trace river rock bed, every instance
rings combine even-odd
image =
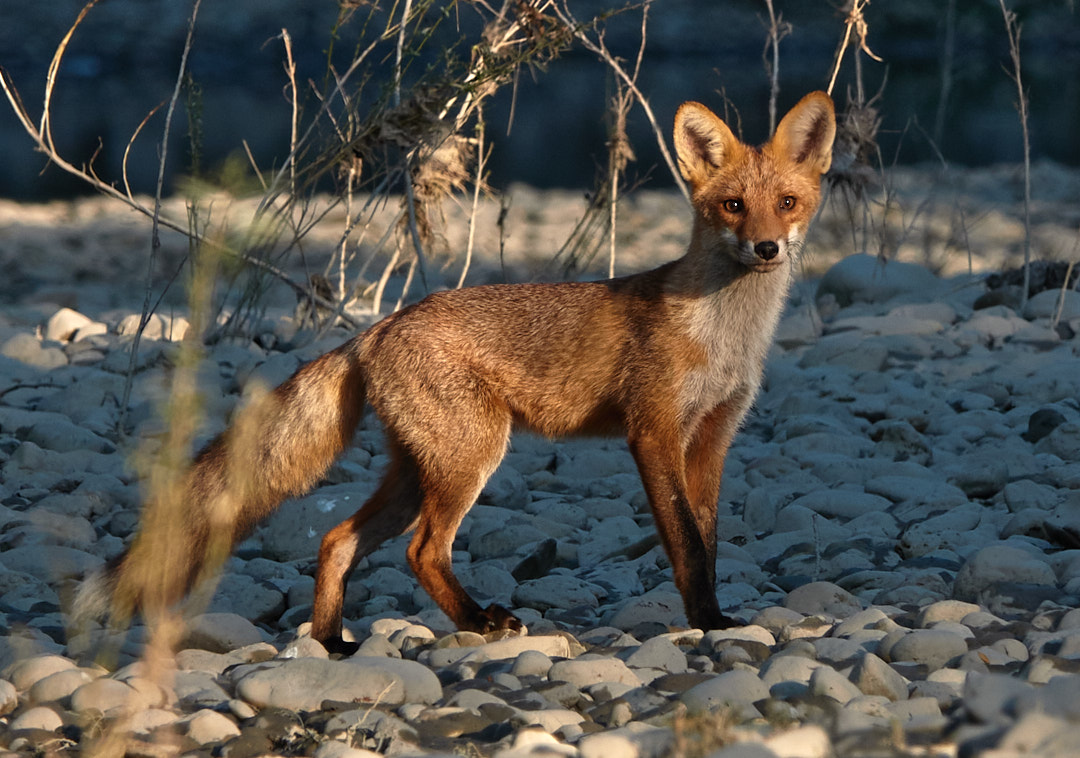
[[[710,756],[1077,755],[1080,703],[1080,294],[1047,289],[1020,308],[1014,289],[989,291],[982,276],[940,278],[921,266],[851,255],[794,291],[757,405],[728,457],[719,513],[718,593],[722,607],[745,625],[726,631],[689,631],[632,460],[621,441],[515,438],[511,451],[460,529],[454,552],[456,571],[475,598],[511,607],[528,626],[527,636],[486,638],[457,631],[420,589],[406,566],[404,538],[386,544],[360,564],[346,600],[347,629],[361,645],[357,655],[335,661],[304,633],[312,602],[314,558],[322,533],[351,514],[373,490],[385,459],[373,416],[318,489],[287,504],[236,550],[204,612],[193,617],[168,665],[142,658],[146,629],[68,631],[62,609],[74,578],[119,554],[137,522],[141,492],[134,469],[137,452],[149,452],[186,322],[180,316],[156,318],[142,343],[127,421],[139,433],[118,439],[115,432],[132,331],[131,316],[91,317],[53,303],[0,307],[0,749],[18,755],[76,754],[121,733],[127,755],[501,756]],[[340,331],[305,344],[282,313],[254,340],[216,344],[199,373],[206,437],[219,431],[238,397],[257,382],[272,385],[349,335]]]

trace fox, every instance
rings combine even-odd
[[[102,597],[114,623],[177,605],[198,584],[216,543],[229,550],[288,497],[303,493],[317,483],[352,439],[368,404],[381,420],[390,462],[376,489],[357,512],[324,535],[318,553],[310,635],[332,652],[352,652],[356,645],[343,639],[343,603],[347,579],[361,560],[388,539],[412,531],[406,558],[421,587],[460,630],[525,632],[518,617],[497,603],[483,607],[469,596],[452,571],[451,550],[456,531],[509,447],[512,431],[520,428],[552,438],[574,435],[624,435],[635,463],[690,626],[709,631],[739,624],[721,611],[716,594],[717,508],[726,454],[760,388],[764,366],[832,156],[836,125],[832,99],[819,90],[806,95],[782,118],[770,140],[758,147],[742,143],[723,120],[699,102],[684,102],[676,111],[673,134],[678,170],[689,188],[693,217],[686,254],[652,270],[600,281],[494,284],[437,292],[382,319],[343,345],[306,364],[280,386],[238,412],[229,427],[195,456],[183,480],[183,516],[167,546],[175,559],[152,586],[141,569],[161,562],[146,514],[131,546],[83,591],[84,605]]]

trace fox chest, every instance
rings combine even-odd
[[[778,319],[780,307],[751,310],[736,307],[735,303],[714,304],[706,303],[689,312],[688,335],[700,351],[701,358],[686,374],[679,392],[683,419],[691,424],[717,406],[735,400],[738,404],[748,406],[760,385],[766,360]]]
[[[699,416],[737,396],[754,395],[759,387],[763,371],[764,358],[768,345],[757,342],[728,342],[708,346],[705,362],[689,370],[680,391],[683,416],[688,420]]]

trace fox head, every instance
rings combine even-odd
[[[820,179],[830,166],[836,127],[832,99],[821,90],[806,95],[780,122],[771,141],[758,148],[741,143],[721,119],[700,103],[686,102],[678,110],[675,118],[674,139],[680,172],[690,186],[698,220],[695,233],[706,249],[724,252],[751,271],[768,272],[790,262],[798,253],[807,228],[820,200]]]

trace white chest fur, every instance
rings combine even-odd
[[[764,365],[791,281],[791,270],[786,266],[768,273],[749,273],[688,304],[686,314],[686,323],[689,336],[702,347],[706,356],[706,364],[688,374],[681,389],[683,422],[692,425],[703,415],[718,405],[739,396],[747,406],[759,387]]]

